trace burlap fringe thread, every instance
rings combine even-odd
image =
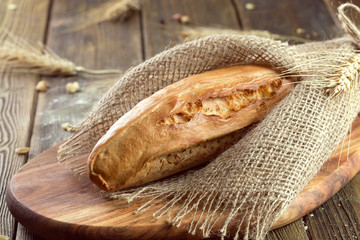
[[[158,210],[152,214],[157,218],[166,217],[174,226],[180,226],[186,217],[193,219],[186,226],[191,234],[201,232],[205,238],[213,233],[223,237],[264,239],[271,226],[303,188],[315,175],[349,131],[352,123],[360,109],[360,91],[358,83],[358,56],[355,49],[360,41],[360,33],[344,13],[346,8],[354,8],[360,12],[358,8],[350,3],[339,7],[339,18],[345,25],[345,30],[353,37],[318,43],[310,43],[294,47],[277,41],[250,36],[212,36],[192,41],[175,47],[162,53],[130,70],[108,91],[90,115],[77,126],[77,131],[59,150],[59,160],[67,163],[79,173],[84,172],[86,163],[79,161],[82,154],[88,154],[97,141],[109,128],[114,122],[137,103],[159,89],[190,75],[229,65],[240,64],[258,64],[270,66],[286,76],[296,76],[301,79],[290,94],[270,112],[268,116],[237,143],[204,167],[195,171],[189,171],[181,175],[133,189],[108,194],[105,196],[112,199],[125,198],[130,202],[138,199],[147,202],[139,209],[139,213],[154,207]]]

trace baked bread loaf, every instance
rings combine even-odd
[[[191,76],[166,87],[140,102],[135,107],[120,118],[98,142],[91,153],[88,160],[88,171],[89,177],[97,186],[106,191],[111,191],[136,186],[156,180],[190,168],[208,161],[214,155],[222,151],[240,138],[242,132],[237,131],[263,118],[271,108],[291,91],[292,86],[290,80],[280,78],[278,74],[269,68],[251,65],[240,65],[214,70]]]

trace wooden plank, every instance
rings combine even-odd
[[[256,29],[267,30],[273,33],[284,35],[288,35],[301,37],[309,39],[318,40],[328,39],[334,37],[334,33],[338,33],[338,29],[327,9],[326,5],[320,0],[287,1],[285,0],[277,1],[273,0],[269,1],[255,0],[234,0],[237,8],[241,17],[241,22],[244,29]],[[249,3],[251,3],[253,8],[249,7]]]
[[[81,79],[74,77],[70,78],[52,79],[46,78],[50,86],[47,92],[39,93],[37,108],[34,125],[33,132],[31,139],[31,150],[29,154],[30,158],[31,159],[43,151],[71,136],[71,133],[65,131],[60,127],[64,123],[69,123],[73,125],[82,120],[91,109],[92,107],[101,97],[114,83],[117,79],[116,78],[104,79]],[[68,93],[65,88],[66,84],[77,80],[80,84],[81,91],[74,94]]]
[[[114,22],[106,22],[92,26],[80,31],[69,32],[65,32],[62,24],[67,19],[73,17],[74,13],[80,14],[101,4],[102,0],[94,1],[89,0],[87,1],[56,0],[53,4],[47,40],[47,45],[56,53],[65,58],[69,59],[78,65],[84,66],[91,69],[118,69],[124,71],[130,67],[136,65],[142,61],[141,44],[140,17],[137,13],[124,23]],[[43,80],[48,81],[50,86],[48,91],[39,94],[38,102],[31,143],[30,158],[34,157],[43,151],[69,137],[72,134],[66,132],[61,128],[61,124],[67,122],[73,125],[85,118],[92,107],[113,84],[119,77],[115,75],[103,76],[80,75],[75,77],[57,78],[43,77]],[[68,93],[65,88],[66,83],[77,81],[80,83],[80,92],[73,94]]]
[[[34,103],[36,99],[35,86],[38,77],[34,75],[8,74],[1,74],[0,81],[0,172],[0,217],[1,221],[0,228],[0,235],[4,235],[10,237],[14,236],[15,222],[8,209],[5,202],[5,190],[8,183],[13,174],[23,165],[27,158],[27,155],[19,155],[15,154],[15,148],[28,145],[30,134],[29,130],[33,122]],[[39,41],[43,41],[46,25],[49,4],[50,0],[37,0],[35,6],[33,1],[26,1],[18,2],[15,10],[6,13],[8,1],[0,1],[0,15],[3,16],[1,26],[15,35],[19,35],[33,42]]]
[[[25,228],[21,225],[19,223],[19,229],[17,229],[16,239],[27,240],[25,239],[32,240],[42,240],[44,239],[36,235],[29,230]]]
[[[273,231],[270,231],[266,237],[267,240],[282,240],[286,239],[297,240],[306,240],[308,239],[305,228],[304,223],[301,218],[298,220],[293,222],[285,226],[280,228]]]
[[[175,0],[144,0],[143,5],[142,18],[144,33],[145,57],[149,58],[171,46],[182,41],[181,31],[183,30],[184,25],[174,20],[172,16],[177,13],[189,16],[190,18],[190,22],[187,26],[212,26],[238,29],[239,26],[235,10],[230,0],[199,0],[195,1],[191,0],[185,0],[181,1]]]
[[[348,183],[340,193],[340,198],[344,198],[348,200],[348,205],[352,205],[347,208],[351,208],[355,211],[352,213],[352,218],[355,218],[360,219],[360,174],[357,174],[352,180],[349,184]],[[345,210],[350,216],[350,211],[346,209]],[[360,223],[358,221],[357,225],[359,226]],[[357,234],[360,234],[359,230]]]
[[[309,234],[311,238],[316,239],[360,239],[360,226],[359,222],[360,216],[359,214],[360,210],[359,198],[360,200],[360,174],[357,174],[349,184],[348,184],[340,191],[311,214],[306,216],[304,220],[309,227]]]
[[[85,12],[103,3],[103,0],[72,1],[70,0],[55,0],[53,3],[47,39],[47,45],[59,55],[68,59],[79,65],[94,69],[119,69],[124,71],[130,67],[136,65],[142,61],[141,37],[140,22],[140,14],[136,13],[123,23],[117,22],[106,22],[86,28],[80,31],[72,32],[63,31],[70,26],[63,24],[74,18],[74,14],[85,14]],[[98,76],[82,75],[78,76],[65,78],[41,78],[49,82],[50,86],[47,92],[39,93],[31,143],[30,159],[47,149],[72,135],[61,128],[62,123],[68,122],[74,125],[85,117],[92,107],[113,84],[118,78],[118,76]],[[67,82],[79,81],[80,85],[81,91],[74,94],[70,94],[64,89]],[[33,240],[38,238],[21,226],[18,229],[17,239],[22,240],[29,239]]]

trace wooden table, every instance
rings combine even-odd
[[[71,25],[75,14],[92,8],[103,2],[102,0],[32,0],[27,4],[19,23],[32,29],[29,35],[30,41],[43,41],[61,56],[67,58],[80,65],[95,69],[114,68],[125,70],[151,57],[165,49],[183,40],[180,33],[183,26],[172,19],[172,14],[181,13],[189,16],[191,20],[190,26],[207,26],[247,30],[256,29],[267,30],[278,34],[302,37],[313,40],[325,40],[342,34],[334,11],[341,1],[321,0],[198,0],[144,0],[141,12],[136,12],[123,23],[117,22],[106,22],[75,32],[64,32],[64,25]],[[71,135],[60,127],[62,123],[67,122],[74,124],[84,118],[93,105],[116,80],[89,76],[63,78],[59,77],[44,77],[26,74],[5,74],[0,81],[0,234],[12,239],[27,240],[40,239],[16,222],[8,210],[4,200],[7,183],[20,167],[33,157]],[[347,186],[312,213],[293,223],[269,233],[267,239],[360,239],[360,173]],[[66,82],[79,81],[81,86],[81,92],[74,94],[68,94],[65,89]],[[35,88],[36,83],[44,78],[51,84],[49,90],[44,93],[36,93]],[[19,155],[15,153],[15,148],[29,145],[31,149],[29,155]],[[2,20],[8,1],[1,1],[0,8]],[[255,8],[250,10],[245,3],[253,3]],[[352,1],[356,4],[360,6],[360,1]]]

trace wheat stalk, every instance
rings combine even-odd
[[[276,34],[270,32],[265,30],[246,30],[226,29],[222,28],[206,27],[184,27],[182,31],[179,33],[183,36],[186,37],[186,41],[191,40],[210,35],[215,34],[226,35],[224,34],[245,35],[252,35],[261,37],[268,38],[285,41],[292,40],[298,42],[307,42],[311,41],[309,40],[294,36],[288,36]]]
[[[13,36],[8,33],[7,38],[2,41],[0,48],[0,71],[4,72],[10,70],[16,72],[29,72],[46,75],[75,75],[82,72],[92,74],[120,74],[120,70],[90,70],[80,66],[78,66],[69,60],[60,57],[49,48],[40,44],[36,46],[29,43],[19,37]]]
[[[89,11],[79,15],[75,18],[74,22],[76,23],[75,26],[71,27],[71,30],[74,31],[80,30],[105,21],[114,20],[124,21],[124,19],[128,16],[131,11],[137,11],[141,8],[141,4],[142,0],[113,0],[105,3]]]

